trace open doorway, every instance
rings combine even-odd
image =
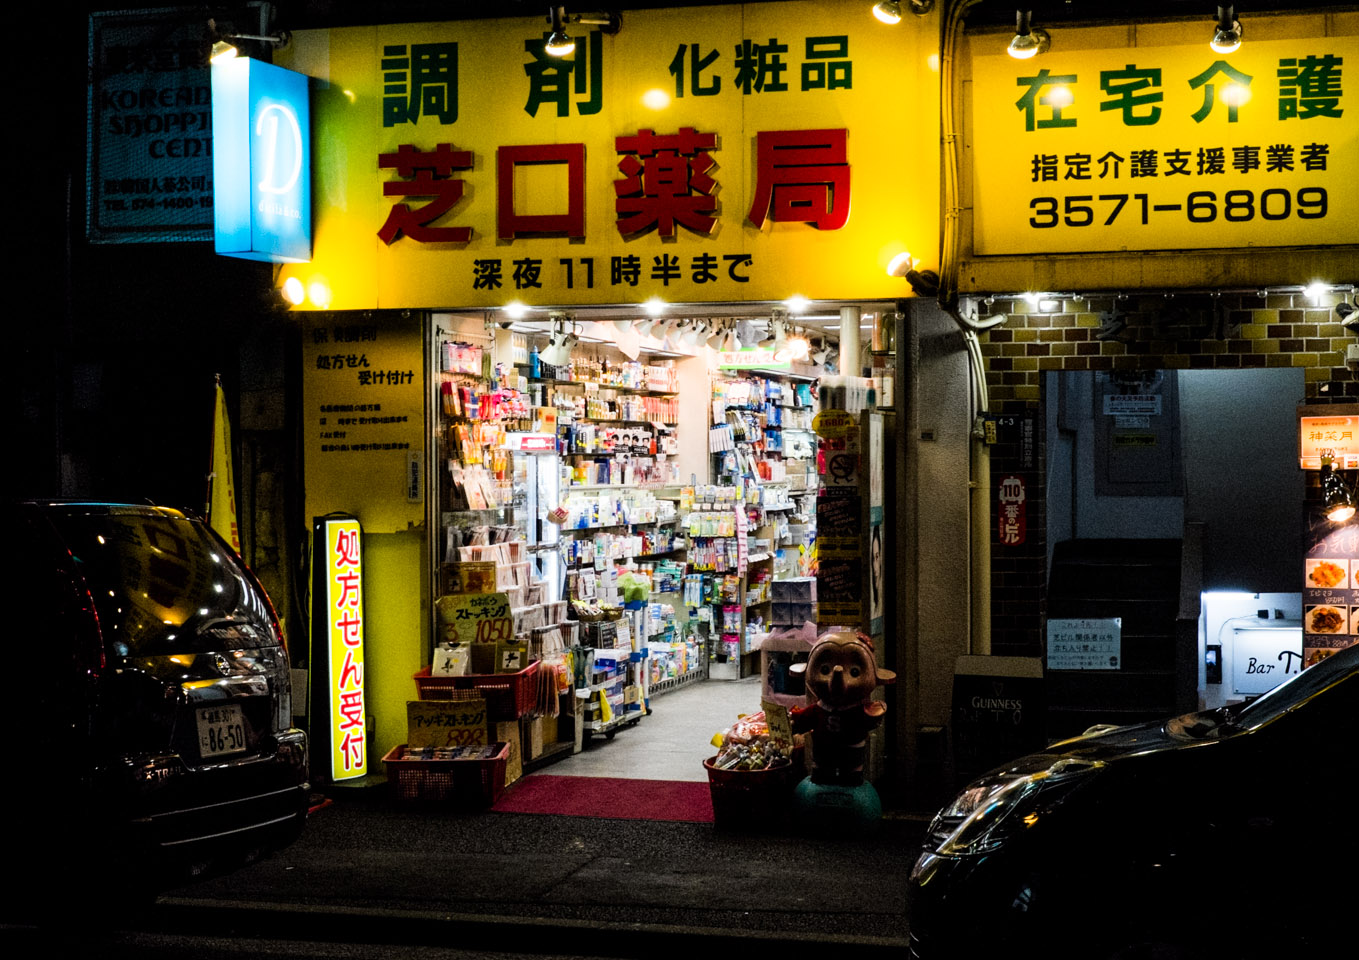
[[[1304,480],[1297,466],[1297,407],[1305,397],[1304,371],[1294,368],[1248,370],[1179,370],[1049,373],[1044,384],[1047,447],[1048,619],[1118,620],[1119,644],[1116,667],[1106,657],[1101,669],[1056,669],[1049,650],[1051,735],[1075,729],[1085,722],[1132,722],[1193,708],[1213,699],[1206,662],[1203,592],[1230,591],[1252,595],[1296,594],[1301,557]],[[1293,603],[1270,603],[1259,608],[1291,610]]]

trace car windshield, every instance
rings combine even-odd
[[[1167,730],[1173,735],[1193,739],[1216,737],[1239,730],[1256,728],[1275,719],[1324,690],[1359,671],[1359,644],[1333,655],[1303,670],[1263,695],[1245,704],[1228,706],[1176,718],[1167,724]]]
[[[113,656],[129,657],[250,648],[275,644],[272,615],[234,556],[220,546],[204,525],[173,511],[101,505],[62,505],[48,510],[48,517],[64,541],[93,597],[106,647]]]

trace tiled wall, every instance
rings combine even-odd
[[[1046,538],[1042,376],[1045,371],[1181,369],[1217,369],[1284,366],[1305,368],[1306,403],[1359,401],[1359,371],[1351,372],[1345,365],[1346,347],[1359,339],[1341,324],[1333,308],[1340,296],[1331,293],[1316,303],[1302,295],[1274,294],[1263,296],[1253,292],[1165,296],[1157,294],[1053,301],[1054,310],[1040,314],[1026,300],[997,300],[981,306],[982,319],[1008,313],[1007,323],[980,336],[992,412],[1032,422],[1032,445],[1026,448],[1020,429],[1003,430],[991,450],[992,504],[997,502],[999,480],[1010,473],[1021,477],[1026,485],[1027,536],[1020,546],[1001,545],[995,524],[992,531],[992,649],[994,654],[1042,655],[1041,633],[1046,591]]]

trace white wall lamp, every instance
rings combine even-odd
[[[1240,23],[1235,18],[1233,5],[1217,5],[1217,23],[1215,31],[1210,43],[1210,48],[1215,52],[1221,54],[1230,54],[1239,48],[1241,44],[1243,33]]]
[[[1008,54],[1015,59],[1029,59],[1050,49],[1050,36],[1047,31],[1040,28],[1031,28],[1031,11],[1019,9],[1016,14],[1016,32],[1007,49]]]
[[[918,270],[918,264],[907,251],[894,256],[888,265],[887,271],[890,276],[905,278],[917,296],[937,296],[940,282],[937,272],[930,270]]]
[[[209,56],[209,63],[220,63],[238,56],[240,51],[235,42],[243,40],[268,44],[278,48],[286,47],[292,38],[288,31],[281,31],[276,35],[236,33],[218,33],[215,20],[209,18],[208,23],[209,35],[213,42]]]
[[[572,53],[575,48],[575,42],[568,34],[566,29],[567,23],[595,26],[599,26],[603,34],[614,36],[621,30],[621,16],[616,12],[580,13],[568,15],[564,6],[549,6],[548,20],[551,24],[551,30],[545,44],[545,52],[552,56],[563,57]]]
[[[903,17],[903,4],[894,0],[881,0],[872,6],[872,15],[882,23],[892,25],[899,23]],[[934,0],[910,0],[908,5],[912,13],[918,16],[923,16],[931,11],[934,6]]]

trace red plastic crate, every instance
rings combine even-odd
[[[532,709],[536,701],[536,678],[539,661],[533,659],[525,669],[515,673],[489,674],[471,674],[460,676],[431,676],[427,666],[414,675],[419,700],[451,700],[455,691],[477,690],[487,702],[488,718],[494,721],[515,720]]]
[[[401,800],[451,802],[457,805],[482,808],[493,806],[503,793],[509,749],[508,742],[501,742],[499,753],[488,759],[404,759],[406,744],[395,747],[383,758],[388,780],[396,796]]]

